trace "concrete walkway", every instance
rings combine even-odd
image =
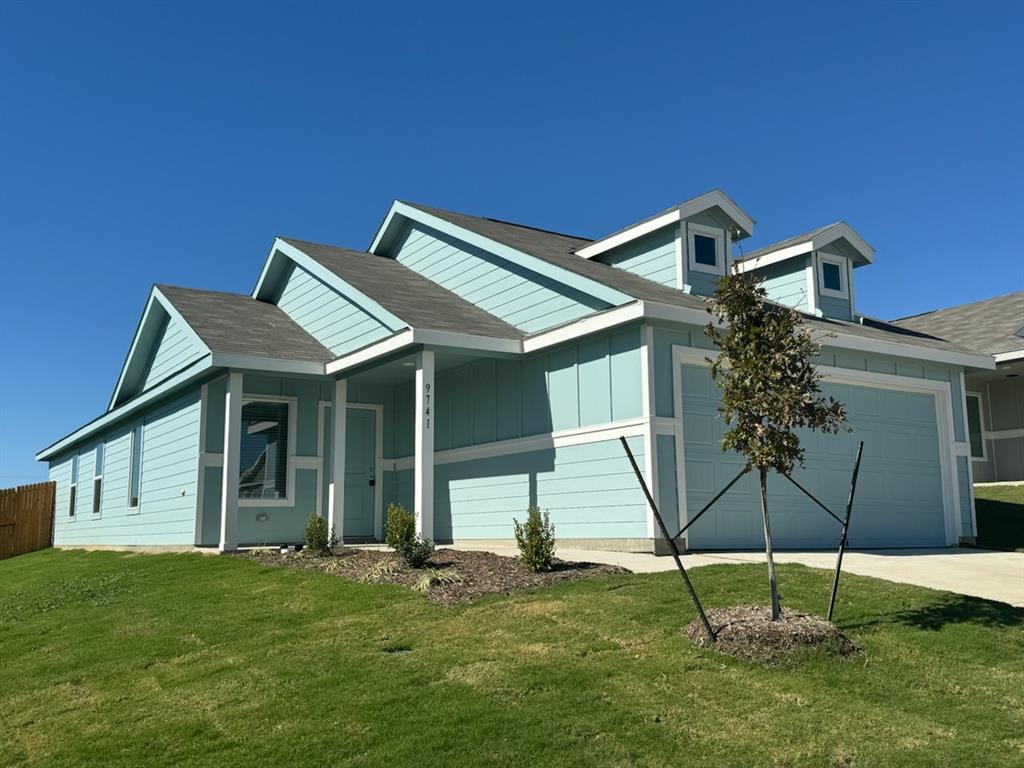
[[[958,549],[928,549],[849,551],[844,556],[843,571],[851,573],[994,600],[1024,608],[1024,554],[962,548]],[[673,558],[641,553],[628,553],[598,550],[559,548],[555,555],[566,560],[587,561],[618,565],[637,573],[669,571],[675,568]],[[683,562],[688,569],[710,564],[764,562],[764,554],[753,552],[710,552],[684,555]],[[778,552],[775,562],[794,563],[831,570],[835,567],[835,552]],[[486,547],[487,551],[506,556],[517,556],[515,547]],[[465,546],[456,548],[474,549],[479,547]]]

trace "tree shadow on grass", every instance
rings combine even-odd
[[[922,607],[898,612],[894,614],[871,617],[863,621],[850,624],[842,623],[848,629],[871,627],[882,624],[898,624],[919,629],[936,631],[949,625],[967,624],[996,629],[1024,626],[1024,610],[1007,604],[958,594],[945,594],[939,599]]]

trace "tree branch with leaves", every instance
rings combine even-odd
[[[833,434],[846,427],[845,407],[833,398],[823,396],[819,384],[821,377],[813,364],[821,349],[796,310],[769,302],[766,291],[756,278],[745,273],[722,277],[707,310],[718,320],[707,325],[704,331],[719,349],[719,356],[711,361],[711,373],[722,393],[721,413],[728,427],[722,442],[723,451],[733,450],[746,457],[747,469],[758,469],[773,621],[781,618],[767,499],[767,474],[770,469],[788,476],[796,465],[804,466],[804,452],[796,429],[810,429]]]

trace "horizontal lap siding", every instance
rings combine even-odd
[[[143,379],[142,391],[148,389],[182,368],[202,355],[204,351],[196,342],[193,336],[180,320],[168,318],[154,343],[150,361]]]
[[[676,227],[668,227],[612,250],[600,256],[601,261],[661,284],[675,288],[677,283]]]
[[[473,304],[528,333],[534,333],[581,317],[610,305],[504,259],[422,225],[408,227],[393,253],[397,261]]]
[[[779,303],[804,311],[808,311],[808,283],[806,269],[808,259],[792,259],[780,264],[770,266],[753,273],[762,281],[769,298]]]
[[[67,517],[68,484],[70,479],[70,462],[66,456],[51,464],[51,478],[57,481],[57,512],[54,541],[58,545],[88,544],[111,545],[187,545],[193,543],[197,502],[199,447],[199,399],[197,390],[151,409],[140,419],[120,426],[105,434],[100,514],[92,514],[92,497],[96,463],[96,443],[79,447],[78,511],[73,521]],[[128,510],[131,440],[131,430],[139,423],[143,424],[140,502],[137,510]]]
[[[435,471],[435,533],[439,540],[513,538],[513,518],[524,520],[529,505],[534,504],[549,512],[559,538],[646,538],[646,506],[621,445],[616,439],[592,443],[509,454],[496,457],[436,465]],[[644,467],[643,440],[638,437],[628,440],[639,465]]]
[[[340,355],[359,348],[390,335],[394,331],[378,319],[302,268],[293,263],[276,304],[299,325],[322,344],[336,354]]]

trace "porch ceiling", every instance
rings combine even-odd
[[[347,378],[352,384],[367,384],[390,385],[399,384],[411,381],[415,377],[416,365],[416,350],[405,355],[364,370]],[[435,350],[434,365],[437,373],[481,359],[480,355],[464,354]]]

